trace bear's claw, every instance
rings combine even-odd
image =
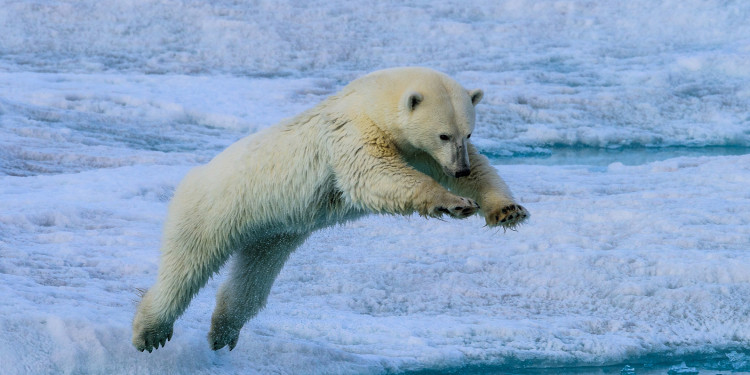
[[[172,325],[160,325],[160,327],[150,329],[133,338],[133,343],[137,350],[141,352],[145,350],[150,353],[155,349],[166,346],[166,342],[171,340],[173,333]]]
[[[214,341],[211,346],[212,346],[212,350],[216,351],[224,347],[224,346],[228,346],[229,351],[231,351],[236,347],[238,340],[239,336],[236,337],[227,343],[216,341]]]
[[[485,216],[487,226],[493,227],[499,225],[503,227],[512,229],[525,221],[530,215],[526,209],[522,206],[517,204],[512,204],[507,206],[487,212]]]
[[[230,351],[234,349],[237,344],[239,337],[240,330],[226,326],[216,327],[212,325],[212,328],[208,335],[210,345],[212,350],[218,350],[224,347],[224,346],[228,346]]]
[[[472,215],[478,211],[480,207],[475,201],[468,198],[456,197],[456,200],[450,204],[440,205],[433,208],[433,214],[429,216],[438,217],[442,214],[446,214],[454,218],[462,219]]]
[[[149,353],[156,349],[165,346],[167,341],[171,340],[173,333],[173,320],[165,320],[156,316],[153,305],[154,293],[149,291],[143,293],[142,299],[138,306],[133,322],[133,328],[132,343],[138,351],[142,352],[146,349]]]

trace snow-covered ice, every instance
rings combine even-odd
[[[658,358],[673,359],[677,369],[684,359],[721,356],[727,370],[750,371],[745,349],[750,345],[750,40],[750,3],[726,1],[617,1],[326,2],[76,1],[0,1],[0,369],[10,374],[105,373],[211,373],[360,373],[536,368],[638,364]],[[376,216],[314,234],[290,259],[275,284],[267,308],[245,326],[236,350],[212,352],[206,341],[215,292],[225,275],[214,277],[176,323],[173,341],[151,354],[137,352],[130,344],[130,324],[140,288],[150,287],[157,273],[161,227],[174,187],[191,167],[205,162],[239,138],[316,104],[362,73],[394,65],[425,65],[445,71],[467,86],[485,89],[474,139],[483,152],[503,160],[498,169],[533,217],[517,231],[487,230],[478,216],[462,221]],[[621,149],[604,164],[572,156],[552,165],[513,163],[521,156],[591,153]],[[673,157],[672,148],[692,150],[689,156]],[[653,151],[665,157],[642,158]]]

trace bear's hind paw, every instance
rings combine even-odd
[[[239,337],[240,330],[238,329],[230,328],[226,326],[223,326],[219,328],[213,326],[209,333],[208,338],[211,349],[215,351],[227,346],[230,351],[234,349],[237,344]]]
[[[173,333],[173,324],[158,324],[152,327],[145,328],[140,332],[134,334],[132,342],[136,349],[142,352],[145,350],[150,353],[155,349],[165,346],[166,342],[171,340]]]

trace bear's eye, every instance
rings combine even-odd
[[[445,134],[442,134],[439,136],[441,140],[446,141],[450,139],[450,137],[449,136]]]
[[[468,134],[466,138],[469,139],[471,137],[471,133],[469,134]]]

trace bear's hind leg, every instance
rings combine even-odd
[[[184,312],[193,297],[206,283],[210,276],[218,270],[231,254],[231,246],[218,246],[214,243],[204,244],[197,241],[192,246],[189,239],[182,238],[168,241],[163,251],[156,284],[146,292],[138,306],[133,322],[133,333],[132,342],[136,349],[140,351],[157,349],[171,339],[175,320]]]
[[[245,322],[256,315],[265,305],[274,281],[290,254],[305,241],[309,234],[282,234],[260,240],[237,252],[234,259],[228,280],[221,286],[217,295],[217,303],[212,318],[211,330],[208,337],[211,348],[217,350],[228,345],[230,350],[234,348],[239,337],[239,333]]]

